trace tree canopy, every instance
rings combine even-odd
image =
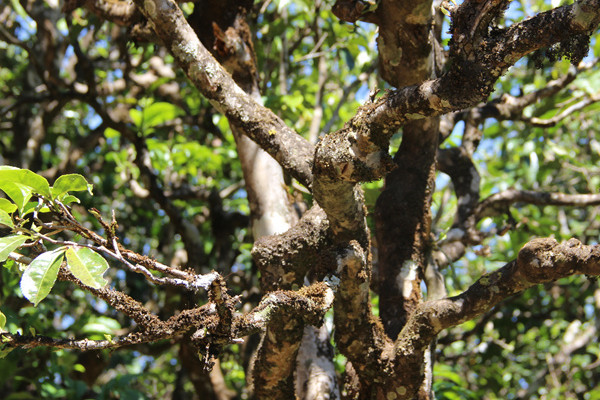
[[[443,1],[343,0],[143,0],[11,0],[0,4],[0,233],[0,389],[6,399],[48,398],[297,399],[600,399],[600,290],[595,278],[600,275],[600,102],[600,0],[464,0],[460,3]]]

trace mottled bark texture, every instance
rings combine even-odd
[[[232,76],[235,83],[255,100],[260,102],[256,61],[251,31],[246,19],[253,1],[231,1],[224,3],[220,1],[204,1],[201,7],[196,7],[189,20],[203,43]],[[284,180],[282,169],[278,162],[251,140],[245,127],[230,118],[245,181],[251,213],[251,224],[254,240],[285,232],[297,221]],[[253,371],[255,395],[259,398],[282,398],[293,397],[295,361],[304,330],[304,322],[285,314],[272,319],[260,344]],[[287,273],[259,257],[257,263],[261,272],[261,289],[266,292],[278,289],[300,288],[307,269],[298,269],[294,262]]]
[[[305,213],[297,224],[284,234],[262,237],[255,242],[252,251],[252,255],[260,270],[263,290],[272,291],[279,287],[292,287],[301,283],[310,270],[321,277],[332,272],[330,268],[335,262],[333,255],[327,256],[331,243],[331,239],[328,231],[329,223],[324,212],[319,206],[315,205]]]
[[[435,156],[437,149],[437,118],[412,123],[404,127],[402,143],[394,159],[398,167],[387,176],[384,190],[377,200],[375,214],[377,239],[379,255],[379,263],[381,316],[388,335],[394,340],[404,324],[408,315],[422,299],[420,285],[422,276],[427,260],[427,254],[430,244],[430,232],[431,218],[430,214],[431,198],[434,189],[435,165]]]
[[[435,179],[435,162],[438,145],[439,118],[431,117],[406,123],[402,129],[402,142],[394,158],[396,168],[386,176],[384,189],[376,202],[375,216],[378,256],[380,315],[387,335],[394,340],[415,308],[422,302],[421,283],[429,262],[431,219],[430,211]],[[397,87],[408,86],[437,76],[436,60],[442,59],[438,40],[435,36],[434,13],[431,0],[414,3],[382,1],[375,13],[379,28],[378,45],[381,76],[390,84]],[[417,398],[426,399],[431,397],[432,368],[429,362],[425,368],[409,379],[423,382]],[[423,356],[432,361],[429,355]]]

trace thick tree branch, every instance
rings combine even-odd
[[[422,303],[411,316],[395,343],[395,355],[402,361],[396,368],[416,368],[422,361],[422,354],[440,331],[472,319],[486,312],[501,301],[532,286],[577,274],[596,276],[600,275],[600,246],[587,246],[575,239],[560,244],[553,239],[533,239],[521,249],[516,259],[498,270],[483,276],[465,292],[454,297]],[[397,399],[411,399],[416,388],[411,388],[411,382],[407,382],[407,394]]]
[[[137,313],[136,322],[144,329],[140,332],[134,332],[121,337],[98,341],[86,339],[79,340],[69,339],[54,339],[42,336],[26,336],[0,332],[1,344],[8,348],[54,347],[68,349],[90,350],[122,347],[128,345],[151,342],[176,337],[192,329],[202,333],[196,336],[206,337],[229,331],[228,343],[239,342],[238,338],[264,330],[271,320],[285,314],[294,315],[297,320],[307,324],[320,325],[325,314],[333,304],[334,292],[338,287],[332,283],[318,283],[302,288],[298,291],[275,291],[264,297],[258,306],[249,312],[229,320],[223,318],[223,313],[218,312],[218,306],[215,301],[193,309],[187,309],[165,321],[147,312],[140,312],[143,308],[140,303],[117,291],[110,289],[94,289],[82,284],[67,271],[61,269],[60,278],[70,281],[104,299],[112,306],[128,315]]]
[[[443,114],[472,106],[486,99],[493,89],[493,84],[507,69],[523,56],[534,51],[569,39],[578,35],[590,35],[597,27],[600,17],[600,0],[582,0],[572,5],[562,7],[543,13],[503,30],[495,29],[488,32],[481,31],[481,35],[474,43],[471,30],[474,26],[480,32],[480,23],[488,18],[477,18],[477,13],[470,13],[471,2],[464,2],[457,12],[452,31],[453,39],[451,46],[450,70],[438,79],[388,92],[374,103],[361,107],[350,123],[351,126],[363,128],[363,132],[369,131],[373,141],[377,142],[378,137],[385,141],[395,132],[396,128],[408,120]],[[493,9],[499,11],[502,7],[495,5]]]
[[[266,151],[280,163],[284,169],[306,186],[310,187],[312,183],[311,161],[313,156],[313,146],[292,130],[278,117],[273,112],[259,104],[248,94],[242,90],[202,44],[186,20],[183,14],[175,2],[171,0],[158,0],[146,1],[139,0],[135,2],[152,24],[157,34],[173,55],[180,66],[192,82],[217,110],[224,114],[231,123],[238,126]]]
[[[301,283],[309,270],[317,271],[321,265],[326,270],[327,261],[324,256],[331,244],[330,231],[328,233],[329,223],[324,212],[319,206],[315,205],[303,215],[299,222],[286,232],[282,234],[262,237],[255,242],[252,251],[252,255],[261,272],[261,285],[264,291],[272,291],[279,287],[288,287],[293,284]]]
[[[463,256],[468,245],[481,243],[482,235],[475,228],[476,223],[486,216],[496,215],[505,213],[509,205],[517,201],[538,204],[571,205],[593,205],[595,195],[584,195],[580,204],[556,201],[559,199],[565,200],[565,194],[518,191],[514,189],[494,195],[479,203],[479,177],[476,169],[470,158],[475,150],[483,133],[477,128],[486,118],[494,118],[500,120],[522,120],[532,123],[536,118],[523,118],[523,112],[525,108],[557,94],[575,80],[580,73],[588,70],[598,62],[581,63],[576,69],[572,68],[568,74],[549,82],[541,89],[520,96],[504,95],[487,103],[462,112],[451,114],[452,128],[457,119],[465,120],[465,128],[461,146],[443,149],[438,151],[437,168],[451,177],[458,200],[458,208],[454,223],[445,241],[439,243],[439,249],[433,253],[437,266],[443,267]],[[557,117],[562,118],[575,111],[571,106],[568,112],[563,112],[549,122],[556,122]],[[590,97],[579,103],[591,104]],[[552,199],[556,200],[553,204]]]
[[[371,379],[381,371],[389,360],[382,357],[386,344],[390,344],[378,318],[372,315],[369,292],[370,273],[367,254],[356,241],[351,241],[348,246],[339,249],[337,259],[337,274],[340,280],[340,285],[334,303],[335,339],[340,349],[352,364],[355,370],[361,371],[358,377],[364,390],[371,387],[373,383]]]
[[[427,252],[430,246],[431,213],[430,208],[435,183],[435,165],[438,131],[438,118],[430,118],[412,122],[403,127],[403,139],[394,160],[398,167],[387,175],[385,187],[378,199],[374,216],[379,254],[379,263],[381,315],[387,335],[394,339],[417,304],[422,301],[421,281],[427,260]]]
[[[476,125],[481,124],[485,119],[492,118],[499,120],[521,120],[532,124],[536,121],[544,123],[545,120],[539,120],[534,117],[527,118],[522,115],[525,108],[557,94],[564,89],[578,77],[581,73],[589,70],[596,65],[598,65],[598,60],[581,64],[576,68],[572,68],[567,74],[556,79],[549,81],[540,89],[518,96],[514,96],[504,92],[500,97],[462,112],[458,112],[451,115],[454,122],[458,120],[471,121]],[[583,107],[593,103],[590,96],[585,98]],[[562,111],[561,115],[566,111]],[[571,112],[578,111],[578,109]]]

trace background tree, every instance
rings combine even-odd
[[[285,1],[174,1],[35,0],[0,4],[0,160],[0,177],[0,223],[1,335],[0,384],[7,398],[295,398],[475,398],[598,398],[600,290],[590,277],[600,275],[598,133],[600,1],[582,0],[571,3],[532,1],[396,2],[391,0]]]

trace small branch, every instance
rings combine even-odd
[[[340,111],[343,105],[347,103],[347,100],[350,95],[356,91],[359,87],[367,82],[369,77],[375,70],[376,63],[373,63],[368,67],[366,71],[358,75],[357,79],[348,84],[344,86],[338,102],[335,109],[333,110],[331,118],[327,122],[321,132],[330,133],[333,126],[337,123],[340,118]]]
[[[542,119],[534,117],[528,119],[524,119],[524,121],[529,123],[533,126],[538,127],[550,127],[554,126],[561,121],[573,114],[584,109],[586,107],[600,101],[600,94],[595,94],[585,98],[573,105],[567,108],[553,117],[548,119]]]
[[[71,282],[86,291],[91,293],[107,302],[110,306],[126,315],[134,321],[148,333],[157,332],[165,328],[164,324],[157,316],[153,314],[139,302],[135,300],[126,294],[115,290],[109,287],[97,289],[84,284],[65,268],[61,268],[59,271],[58,279],[65,281]]]
[[[439,251],[434,252],[434,259],[437,265],[441,268],[457,260],[464,255],[467,246],[481,242],[485,234],[474,230],[475,224],[485,218],[507,213],[510,206],[516,203],[522,203],[538,205],[571,206],[576,206],[580,207],[600,205],[600,194],[567,194],[555,192],[541,192],[522,190],[512,188],[502,192],[494,194],[481,201],[472,211],[471,218],[474,224],[468,225],[454,225],[443,242],[439,243]]]
[[[504,213],[507,207],[518,202],[530,204],[541,205],[572,206],[587,206],[600,205],[600,194],[568,194],[553,192],[540,192],[524,190],[518,190],[513,188],[492,195],[480,202],[475,211],[478,220],[487,217],[497,215]]]
[[[152,274],[144,265],[130,263],[121,253],[115,238],[112,244],[113,251],[103,245],[97,246],[69,241],[56,240],[44,235],[40,234],[38,236],[45,241],[53,244],[62,246],[85,247],[89,248],[97,252],[105,254],[121,262],[132,272],[139,273],[145,276],[148,281],[158,285],[168,285],[181,287],[187,290],[196,291],[201,288],[207,289],[213,280],[219,275],[215,272],[202,275],[197,275],[175,269],[154,261],[153,266],[155,270],[181,277],[181,278],[158,277]]]
[[[112,338],[109,340],[96,340],[84,339],[80,340],[70,339],[56,339],[44,336],[25,336],[18,334],[11,334],[2,332],[0,335],[0,341],[7,347],[29,349],[39,347],[50,347],[58,349],[68,349],[85,351],[94,350],[119,348],[124,346],[150,342],[158,339],[145,336],[140,333],[131,333],[125,336]]]
[[[117,242],[117,238],[113,236],[111,240],[106,239],[98,235],[75,220],[68,208],[58,201],[59,208],[56,214],[62,223],[61,230],[70,230],[95,243],[94,245],[54,239],[46,235],[35,232],[29,232],[37,238],[56,245],[63,246],[86,247],[109,256],[121,262],[129,269],[134,272],[143,274],[150,282],[160,285],[168,285],[181,287],[187,290],[196,291],[202,288],[206,290],[219,275],[215,272],[204,274],[195,274],[167,266],[159,262],[133,252],[124,248]],[[117,225],[113,214],[113,220],[110,225],[103,221],[97,210],[91,209],[92,213],[100,222],[110,238]],[[11,258],[22,263],[29,264],[32,260],[16,253],[11,253]],[[149,269],[173,276],[172,278],[155,276]],[[53,229],[53,225],[42,224],[49,229]]]

